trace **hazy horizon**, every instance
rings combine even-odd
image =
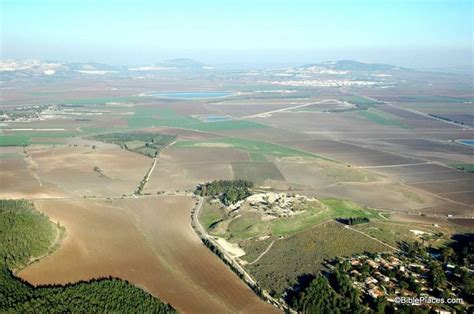
[[[23,59],[33,58],[66,62],[94,62],[131,65],[150,64],[173,58],[190,58],[214,65],[225,64],[239,64],[272,66],[285,65],[294,65],[332,60],[349,59],[374,63],[385,63],[414,68],[440,68],[473,66],[472,34],[472,5],[470,1],[410,1],[404,0],[382,1],[360,1],[356,3],[347,1],[262,1],[255,3],[248,1],[230,2],[202,1],[198,4],[188,1],[154,3],[150,1],[104,1],[98,4],[92,1],[46,1],[36,2],[31,0],[7,1],[2,2],[2,58]]]

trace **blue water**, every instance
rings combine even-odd
[[[474,146],[474,140],[459,140],[460,143],[470,146]]]
[[[235,94],[231,92],[169,92],[167,93],[149,93],[148,95],[153,97],[171,99],[203,99],[214,98],[225,97]]]
[[[233,118],[233,117],[226,115],[208,115],[204,117],[207,122],[212,122],[225,121],[232,120]]]

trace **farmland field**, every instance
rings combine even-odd
[[[189,213],[194,201],[188,197],[173,197],[165,196],[132,200],[120,200],[109,202],[79,201],[41,201],[37,203],[39,210],[49,215],[53,221],[59,221],[68,231],[65,239],[59,250],[46,259],[30,266],[19,273],[20,277],[35,284],[64,283],[112,275],[129,281],[142,287],[184,312],[204,312],[210,310],[252,312],[257,311],[272,312],[272,307],[264,303],[210,252],[202,244],[189,225]],[[225,287],[218,284],[222,281],[226,282]]]
[[[53,184],[68,193],[78,195],[99,195],[103,196],[131,194],[147,171],[151,164],[150,158],[121,149],[117,146],[95,142],[96,148],[88,145],[79,146],[38,147],[28,148],[27,151],[33,161],[37,166],[35,172],[40,181]]]
[[[257,184],[264,184],[265,180],[270,180],[285,181],[285,179],[279,170],[274,163],[261,161],[262,162],[232,162],[232,169],[234,174],[234,178],[238,179],[242,179],[246,180],[251,181]]]
[[[178,142],[173,146],[179,148],[202,147],[227,147],[245,151],[252,153],[256,153],[272,155],[278,157],[289,157],[293,156],[312,157],[319,157],[307,152],[280,145],[267,142],[263,142],[243,139],[235,138],[223,138],[207,141],[184,141]]]

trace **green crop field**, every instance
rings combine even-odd
[[[204,147],[230,147],[251,153],[255,153],[267,155],[272,155],[276,157],[311,157],[329,160],[320,156],[304,151],[295,149],[285,146],[266,142],[256,141],[238,138],[220,138],[216,139],[203,141],[178,141],[173,147],[181,148]]]
[[[462,163],[464,164],[450,164],[450,166],[455,167],[455,168],[463,171],[468,172],[474,173],[474,164],[468,164]]]
[[[26,146],[34,143],[36,144],[53,145],[65,143],[67,138],[75,136],[79,134],[79,132],[73,131],[57,131],[45,132],[23,131],[16,131],[11,133],[6,133],[0,134],[0,146]],[[55,139],[49,142],[47,139]],[[57,141],[58,138],[61,141]],[[39,139],[41,140],[34,140]]]
[[[377,109],[370,109],[368,110],[359,112],[359,116],[360,115],[375,123],[386,126],[392,126],[400,128],[407,129],[409,128],[409,126],[403,123],[399,118],[395,116]]]
[[[400,102],[434,102],[455,103],[462,103],[472,101],[474,100],[472,98],[452,97],[447,96],[425,95],[414,95],[412,96],[402,96],[398,97],[397,101]]]
[[[249,152],[249,155],[252,161],[267,161],[267,159],[264,154],[257,152]]]
[[[356,105],[359,110],[365,110],[376,105],[381,103],[364,97],[353,95],[350,96],[346,96],[338,97],[340,100],[349,102]]]
[[[92,105],[100,105],[108,103],[116,102],[121,103],[127,103],[129,102],[133,103],[140,102],[144,102],[148,101],[148,99],[144,97],[134,96],[121,96],[117,97],[112,97],[92,98],[88,98],[70,99],[64,100],[60,103],[75,105],[85,105],[83,106]]]
[[[142,128],[156,126],[165,126],[182,128],[203,131],[217,131],[237,129],[256,128],[262,128],[267,126],[250,121],[240,120],[209,122],[202,122],[201,120],[194,118],[177,114],[174,110],[159,108],[145,108],[137,108],[134,115],[128,119],[128,124],[130,128]]]

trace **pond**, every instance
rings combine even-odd
[[[458,140],[458,142],[463,144],[466,145],[470,146],[474,146],[474,140]]]
[[[209,115],[203,115],[201,116],[201,120],[205,122],[212,122],[227,121],[235,119],[231,116],[227,115],[217,115],[211,114]]]

